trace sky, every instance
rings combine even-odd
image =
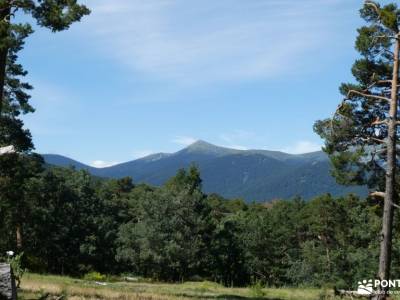
[[[314,122],[331,116],[341,99],[338,88],[341,82],[352,81],[350,69],[357,55],[354,49],[356,30],[362,23],[357,12],[364,1],[357,0],[86,0],[80,0],[92,10],[92,14],[62,33],[52,33],[46,29],[35,27],[36,31],[28,40],[19,60],[29,72],[27,79],[36,88],[32,93],[32,103],[37,112],[24,116],[25,126],[31,130],[37,152],[61,154],[94,166],[102,167],[135,159],[155,152],[175,152],[200,139],[217,145],[240,149],[258,149],[279,150],[291,153],[303,153],[319,150],[323,142],[313,131]]]

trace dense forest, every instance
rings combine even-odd
[[[307,202],[299,198],[262,204],[248,204],[240,200],[227,200],[215,194],[207,195],[202,192],[200,174],[195,166],[187,170],[181,170],[162,187],[156,188],[141,184],[136,186],[131,178],[107,180],[94,177],[83,171],[77,171],[72,168],[42,168],[40,157],[33,157],[14,168],[13,178],[23,175],[23,184],[15,182],[18,188],[13,187],[8,191],[1,191],[1,195],[8,193],[20,201],[13,202],[0,201],[0,253],[16,249],[20,252],[24,252],[23,263],[30,271],[37,272],[81,276],[92,271],[110,274],[129,274],[161,281],[212,280],[230,286],[241,286],[259,282],[272,286],[330,286],[354,287],[357,281],[364,278],[374,278],[378,262],[381,203],[351,195],[336,199],[326,194]],[[394,246],[393,274],[400,274],[400,238],[396,236]]]

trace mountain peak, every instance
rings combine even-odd
[[[218,146],[214,145],[203,140],[198,140],[181,151],[185,152],[194,153],[210,154],[219,156],[234,152],[236,152],[236,150],[231,149]]]
[[[187,148],[214,148],[219,146],[214,145],[203,140],[197,140],[197,141],[189,145]]]

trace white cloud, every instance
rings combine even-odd
[[[325,0],[322,5],[320,0],[290,1],[257,0],[249,1],[236,0],[202,1],[167,0],[114,0],[111,5],[109,0],[87,0],[87,4],[92,8],[92,15],[86,19],[80,30],[89,38],[93,39],[100,51],[136,72],[140,72],[160,78],[167,78],[179,83],[188,82],[193,83],[210,82],[216,80],[238,80],[281,76],[293,72],[302,72],[302,67],[307,66],[306,58],[312,53],[334,45],[334,27],[343,25],[337,23],[337,16],[343,17],[343,11],[349,0]]]
[[[90,166],[97,168],[104,168],[113,166],[118,164],[118,162],[109,162],[101,160],[96,160],[92,162],[91,161]]]
[[[319,144],[303,140],[305,141],[300,141],[293,145],[293,146],[282,149],[282,151],[287,153],[294,154],[302,154],[311,152],[320,151],[322,146]]]
[[[173,139],[172,138],[172,142],[179,145],[188,146],[196,142],[198,139],[192,137],[184,136],[178,136]]]

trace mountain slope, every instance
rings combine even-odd
[[[72,166],[76,168],[78,170],[85,169],[91,171],[92,171],[93,169],[94,173],[96,168],[94,168],[84,164],[77,161],[61,155],[51,154],[42,154],[43,158],[44,158],[46,163],[52,165],[63,167],[68,167]]]
[[[135,182],[142,182],[158,186],[163,184],[171,177],[175,175],[178,169],[187,167],[194,163],[200,168],[204,191],[208,193],[217,193],[230,198],[242,198],[248,201],[261,201],[299,196],[308,199],[324,193],[330,193],[335,196],[353,192],[358,194],[365,195],[367,191],[362,187],[345,187],[338,185],[330,175],[330,165],[327,157],[322,151],[298,155],[289,154],[277,151],[257,150],[238,150],[215,146],[203,141],[199,141],[182,150],[172,154],[158,153],[136,160],[106,168],[99,169],[91,167],[61,156],[53,155],[43,155],[48,164],[63,166],[73,165],[78,169],[85,169],[97,176],[117,178],[131,175]]]

